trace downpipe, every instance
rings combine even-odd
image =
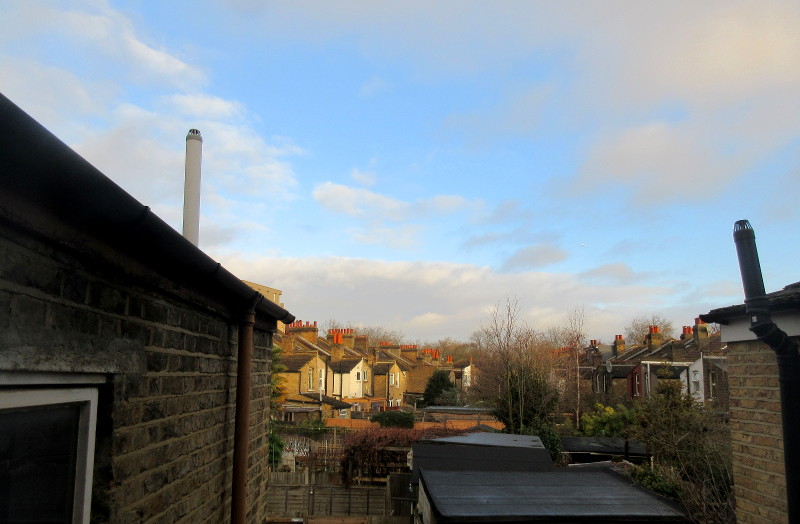
[[[233,460],[232,471],[231,524],[245,524],[247,512],[247,479],[249,455],[249,432],[251,381],[255,317],[256,306],[264,299],[260,292],[256,294],[246,309],[239,327],[238,338],[237,373]]]
[[[746,219],[735,222],[733,237],[736,247],[745,297],[745,309],[750,322],[749,329],[775,352],[778,368],[782,421],[788,521],[792,524],[800,524],[800,444],[800,355],[797,344],[772,321],[768,298],[766,297],[761,269],[756,246],[754,230]]]

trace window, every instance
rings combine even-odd
[[[359,381],[361,380],[361,373],[362,372],[358,371],[356,373],[356,380]]]
[[[389,384],[390,386],[395,384],[395,377],[393,373],[389,373]]]
[[[5,495],[0,498],[0,514],[5,522],[44,522],[82,524],[89,523],[98,391],[93,388],[71,388],[67,389],[17,389],[0,391],[0,456]]]
[[[314,379],[314,368],[310,368],[308,375],[308,390],[313,392],[314,388],[314,383],[313,385]]]
[[[364,378],[364,382],[368,381],[368,370],[364,370],[363,376]]]
[[[324,374],[322,369],[318,369],[319,377],[319,390],[322,391],[325,389],[324,384]]]
[[[700,373],[697,369],[693,371],[692,381],[692,385],[693,391],[691,392],[695,393],[700,392],[701,387],[700,384]]]

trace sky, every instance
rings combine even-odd
[[[583,308],[589,338],[610,342],[635,317],[660,313],[679,328],[712,309],[742,302],[743,295],[732,235],[734,221],[748,218],[755,229],[766,288],[772,292],[798,280],[800,157],[800,3],[764,1],[426,1],[110,0],[56,1],[1,0],[0,5],[0,91],[178,231],[181,227],[185,134],[194,127],[203,134],[200,248],[241,278],[283,290],[284,306],[300,320],[384,327],[404,333],[406,341],[464,340],[488,321],[491,309],[510,300],[518,303],[519,319],[542,331],[563,324],[569,311]]]

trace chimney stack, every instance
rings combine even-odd
[[[647,337],[647,342],[651,349],[659,347],[663,341],[663,334],[662,334],[659,326],[649,326],[649,333]]]
[[[622,334],[617,334],[614,341],[613,348],[613,356],[615,357],[621,355],[625,350],[625,342]]]
[[[186,137],[185,174],[183,228],[183,236],[196,246],[199,244],[199,224],[201,177],[202,139],[200,131],[196,129],[190,129]]]
[[[699,318],[695,318],[694,335],[694,339],[698,344],[700,339],[704,339],[709,337],[708,325]]]

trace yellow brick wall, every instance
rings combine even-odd
[[[730,398],[730,417],[734,476],[737,510],[737,520],[738,524],[761,523],[787,523],[785,478],[781,424],[781,410],[777,366],[774,352],[764,344],[753,341],[729,343],[728,355]]]

